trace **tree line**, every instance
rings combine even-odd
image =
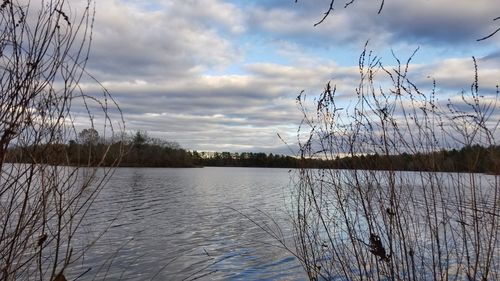
[[[253,152],[232,153],[228,152],[207,152],[189,151],[183,148],[177,143],[149,137],[147,133],[139,131],[130,136],[115,142],[100,138],[98,132],[93,129],[86,129],[80,132],[77,140],[71,140],[66,144],[41,144],[29,147],[15,147],[10,149],[7,158],[8,162],[60,164],[67,163],[74,165],[99,165],[110,166],[115,164],[117,158],[121,158],[118,166],[125,167],[255,167],[280,168],[320,168],[343,169],[384,170],[450,172],[470,172],[500,174],[500,146],[483,147],[478,145],[466,146],[460,149],[456,149],[425,153],[389,155],[369,154],[341,157],[325,160],[321,157],[296,157],[271,153]]]
[[[211,153],[201,152],[201,153],[194,151],[192,154],[194,158],[200,166],[230,167],[257,167],[280,168],[298,168],[301,164],[301,159],[295,157],[270,153],[268,154],[260,152],[257,153],[253,152],[233,153],[227,152],[217,152]]]
[[[500,174],[500,146],[483,147],[479,145],[474,145],[470,146],[466,146],[461,149],[443,150],[435,152],[411,154],[407,153],[403,153],[396,155],[387,155],[371,154],[341,157],[329,160],[325,160],[320,157],[295,157],[280,155],[260,153],[231,153],[227,152],[206,154],[194,152],[192,155],[200,166],[243,167],[268,167],[291,168],[350,169],[369,170],[388,170],[411,171],[444,172],[470,172],[479,173]]]
[[[500,174],[500,146],[483,147],[478,145],[466,146],[460,149],[444,150],[435,152],[411,154],[405,153],[394,155],[384,155],[374,154],[355,156],[351,157],[337,158],[331,162],[329,168],[340,169],[390,170],[411,171],[442,172],[468,172],[479,173]]]
[[[29,163],[41,163],[55,165],[80,165],[85,164],[93,166],[114,166],[118,160],[118,166],[123,167],[195,167],[194,161],[191,153],[180,147],[177,143],[166,141],[156,138],[149,137],[146,132],[139,131],[131,135],[125,136],[117,140],[111,140],[100,137],[97,130],[91,128],[82,130],[78,135],[76,139],[71,139],[68,143],[48,144],[39,144],[35,146],[15,146],[10,148],[6,158],[8,162]]]

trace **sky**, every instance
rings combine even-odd
[[[302,117],[295,100],[301,91],[312,97],[319,95],[328,81],[337,85],[339,102],[347,104],[354,98],[359,75],[358,58],[365,44],[388,66],[394,63],[391,51],[404,60],[419,48],[409,68],[418,83],[429,83],[428,77],[435,79],[443,96],[456,94],[469,87],[473,79],[472,55],[478,59],[481,88],[491,94],[500,82],[500,34],[483,41],[476,41],[500,28],[500,6],[498,0],[386,0],[381,13],[377,14],[381,2],[370,0],[358,0],[345,9],[345,1],[335,1],[334,11],[321,25],[315,26],[329,6],[329,0],[232,0],[97,0],[90,58],[86,70],[102,83],[119,104],[124,116],[127,131],[145,130],[151,136],[177,142],[185,149],[203,151],[229,151],[233,152],[256,151],[288,154],[295,146],[297,130]]]

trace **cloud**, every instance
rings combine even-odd
[[[355,96],[359,81],[358,56],[366,40],[370,39],[370,47],[383,55],[384,63],[389,66],[394,61],[387,61],[391,49],[413,50],[418,45],[423,45],[416,57],[421,59],[410,66],[414,80],[427,91],[433,83],[428,77],[435,78],[443,97],[452,96],[469,87],[473,79],[473,65],[469,53],[479,48],[482,52],[478,56],[481,86],[490,91],[498,82],[500,57],[494,46],[500,36],[479,45],[474,40],[496,29],[492,16],[500,13],[494,0],[486,0],[481,6],[465,0],[454,1],[448,0],[436,1],[420,0],[411,2],[400,0],[387,1],[382,14],[377,16],[379,1],[358,1],[346,10],[340,5],[323,24],[313,27],[327,7],[329,1],[323,1],[324,7],[317,2],[304,0],[298,2],[277,0],[257,1],[190,0],[186,1],[137,1],[112,0],[98,2],[91,58],[87,69],[114,95],[124,113],[128,130],[148,130],[151,135],[177,141],[186,148],[201,150],[258,151],[283,151],[288,150],[275,134],[279,133],[293,146],[298,125],[302,117],[295,103],[296,96],[303,90],[311,97],[319,96],[328,80],[337,86],[337,97],[340,107],[348,107]],[[98,89],[87,81],[82,86],[86,92],[98,95]]]
[[[400,40],[430,44],[440,44],[451,45],[473,43],[475,40],[492,31],[493,24],[492,19],[496,17],[500,14],[500,9],[492,9],[492,7],[498,7],[497,2],[493,0],[487,0],[479,2],[462,0],[420,1],[403,1],[388,1],[381,16],[376,18],[375,23],[391,34],[393,41]]]
[[[218,22],[222,25],[238,29],[237,17],[226,16],[222,13],[229,12],[233,13],[231,4],[216,4],[220,1],[203,1],[210,9],[198,9],[194,3],[188,5],[190,1],[167,1],[164,7],[160,5],[158,10],[144,10],[139,6],[130,4],[126,5],[118,0],[112,0],[97,3],[97,15],[94,28],[92,56],[88,69],[102,80],[132,80],[136,79],[149,80],[170,80],[185,76],[200,74],[208,69],[223,67],[238,59],[239,55],[237,48],[228,39],[224,37],[216,27],[209,24],[211,22]]]
[[[473,58],[450,58],[434,63],[423,65],[414,66],[415,71],[412,76],[416,83],[429,86],[435,79],[437,87],[441,90],[449,94],[458,94],[462,92],[470,92],[470,88],[475,79],[475,68]],[[498,69],[498,58],[490,56],[476,59],[478,79],[479,85],[484,95],[495,95],[497,85],[500,83],[500,69]]]
[[[301,90],[305,90],[312,95],[318,94],[332,75],[339,77],[338,83],[348,78],[353,80],[357,77],[356,68],[343,68],[332,65],[319,67],[312,65],[297,68],[285,65],[266,63],[256,63],[244,66],[246,73],[239,75],[203,75],[188,77],[174,81],[147,81],[143,80],[127,81],[104,81],[104,86],[111,91],[120,104],[127,122],[127,128],[131,130],[147,130],[152,135],[179,142],[183,146],[190,149],[205,150],[213,150],[222,149],[234,151],[248,150],[255,151],[271,151],[275,147],[283,149],[283,144],[277,136],[277,132],[293,145],[298,126],[302,117],[294,100]],[[98,89],[92,84],[83,84],[84,91],[97,94]],[[234,144],[232,148],[227,147],[230,143]]]
[[[328,7],[330,1],[323,1],[323,5],[313,1],[300,1],[295,6],[285,2],[279,5],[273,0],[269,5],[249,6],[250,14],[255,30],[267,32],[272,36],[278,34],[307,45],[314,44],[345,44],[358,46],[369,40],[376,46],[394,46],[401,43],[434,46],[438,45],[453,46],[476,43],[475,40],[491,33],[499,27],[498,22],[493,21],[500,13],[500,9],[495,0],[485,0],[480,3],[464,0],[444,0],[436,1],[420,0],[414,1],[398,0],[386,1],[381,14],[376,14],[380,6],[380,1],[356,1],[346,9],[343,2],[336,2],[334,10],[326,20],[316,28],[312,25],[319,21]],[[490,42],[500,42],[498,36]],[[482,44],[490,44],[489,41]]]

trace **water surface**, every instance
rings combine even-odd
[[[78,280],[106,279],[111,280],[299,280],[304,280],[305,276],[297,260],[261,227],[277,232],[281,230],[289,246],[293,247],[290,238],[291,231],[286,208],[290,195],[290,177],[288,169],[226,168],[178,169],[155,168],[119,168],[99,196],[82,227],[85,243],[97,237],[102,229],[109,228],[86,254],[83,262],[72,266],[72,276],[89,271]],[[274,223],[280,224],[278,229]]]

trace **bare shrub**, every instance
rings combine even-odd
[[[294,225],[296,253],[311,280],[500,280],[500,243],[499,239],[500,201],[499,174],[487,175],[475,173],[481,155],[473,150],[462,161],[467,168],[465,172],[439,173],[444,163],[437,152],[478,145],[493,153],[498,135],[498,90],[480,95],[476,61],[472,60],[474,79],[470,90],[446,101],[438,100],[436,82],[428,90],[421,90],[410,79],[409,71],[411,58],[404,63],[395,57],[395,66],[385,67],[366,47],[359,60],[359,85],[355,90],[354,104],[346,109],[337,105],[336,88],[329,83],[311,106],[303,93],[297,98],[304,117],[298,133],[302,159],[319,158],[331,161],[333,167],[321,169],[300,169],[294,197]],[[412,156],[413,162],[412,172],[398,171],[399,165],[393,161],[396,155]],[[346,157],[361,159],[356,166],[345,169],[337,165]],[[378,163],[369,166],[366,160],[371,155],[377,155]],[[495,172],[499,170],[498,154],[490,164]]]
[[[102,162],[90,163],[91,152],[81,153],[79,161],[69,161],[68,152],[72,147],[69,141],[78,139],[76,124],[98,129],[106,138],[119,138],[124,125],[118,108],[104,88],[101,96],[85,94],[82,90],[82,78],[88,83],[97,83],[85,71],[90,47],[94,12],[92,1],[83,1],[82,10],[72,10],[66,0],[28,1],[2,0],[0,4],[0,217],[0,280],[65,280],[65,270],[81,257],[88,245],[82,245],[82,241],[75,241],[75,236],[87,212],[113,169],[111,167],[97,169]],[[118,121],[111,122],[111,114],[116,114]],[[107,150],[99,156],[105,158]],[[112,167],[120,158],[116,157]]]

